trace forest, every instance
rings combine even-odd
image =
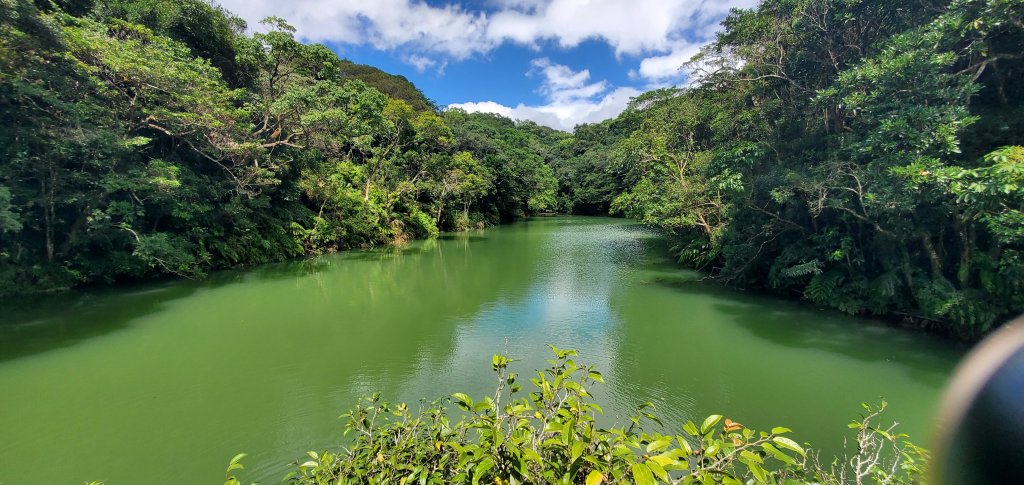
[[[268,18],[259,29],[202,0],[2,0],[0,15],[0,296],[171,276],[199,278],[214,270],[265,263],[354,248],[391,245],[544,213],[624,216],[662,229],[673,240],[673,256],[723,285],[767,291],[858,315],[876,315],[974,340],[1024,309],[1024,2],[1017,0],[922,0],[912,4],[877,0],[765,0],[756,9],[732,11],[714,41],[681,68],[691,74],[685,87],[655,89],[634,99],[621,116],[566,132],[490,114],[440,109],[407,80],[339,57],[326,46],[300,43],[286,19]]]
[[[684,66],[695,76],[689,88],[656,90],[642,95],[616,120],[577,130],[563,191],[575,210],[609,210],[664,228],[678,241],[673,251],[681,263],[704,269],[724,284],[765,289],[855,314],[888,315],[971,340],[1024,310],[1024,187],[1024,23],[1024,1],[883,2],[879,1],[767,0],[755,10],[733,11],[715,40]],[[589,177],[596,172],[614,176]]]
[[[400,243],[453,230],[512,220],[532,212],[553,210],[556,184],[544,144],[553,130],[479,114],[440,112],[407,80],[341,59],[323,45],[305,45],[295,40],[294,29],[281,19],[265,19],[266,31],[249,36],[241,19],[199,0],[177,2],[147,0],[68,2],[64,6],[21,0],[1,3],[0,153],[0,293],[47,290],[168,275],[197,278],[214,269],[256,264],[343,249]]]

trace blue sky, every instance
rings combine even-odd
[[[275,14],[293,24],[303,42],[323,42],[345,58],[407,77],[440,106],[457,106],[470,111],[488,111],[519,119],[529,119],[557,129],[571,130],[575,124],[600,121],[621,113],[630,98],[650,88],[683,84],[687,76],[677,68],[711,39],[730,8],[755,6],[756,0],[485,0],[474,1],[396,0],[218,0],[223,7],[247,20],[255,28],[261,18]]]

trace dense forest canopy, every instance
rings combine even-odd
[[[873,0],[765,0],[757,9],[732,11],[716,39],[684,67],[692,74],[690,86],[645,92],[614,120],[579,126],[570,134],[489,114],[439,109],[406,79],[343,60],[325,46],[299,43],[286,19],[270,18],[253,35],[242,20],[202,0],[130,0],[58,1],[2,0],[0,15],[0,295],[175,274],[197,278],[207,271],[351,248],[390,244],[547,212],[624,215],[662,228],[674,239],[679,260],[728,285],[763,288],[855,314],[890,315],[972,339],[1024,308],[1024,29],[1022,0],[930,0],[908,3]]]
[[[894,314],[971,338],[987,331],[992,325],[1024,310],[1024,212],[1024,148],[1020,147],[1024,134],[1024,1],[899,2],[808,0],[766,0],[755,10],[733,11],[719,36],[686,66],[696,78],[692,88],[648,92],[608,126],[601,147],[587,149],[578,157],[583,167],[599,167],[608,159],[606,177],[580,183],[576,191],[613,195],[611,210],[663,227],[676,237],[679,261],[705,269],[724,283],[765,288],[857,314]]]
[[[478,114],[439,112],[408,80],[341,59],[323,45],[302,45],[284,19],[268,18],[259,33],[248,35],[243,21],[202,1],[104,0],[58,4],[21,0],[0,2],[0,160],[0,294],[175,274],[194,278],[212,269],[254,264],[335,250],[400,242],[554,209],[556,186],[544,144],[554,130]]]

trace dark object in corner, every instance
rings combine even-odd
[[[1000,484],[1019,483],[1024,473],[1024,317],[1019,317],[1006,327],[994,333],[975,348],[959,366],[943,400],[939,415],[939,424],[932,469],[933,483],[941,485],[964,484]]]

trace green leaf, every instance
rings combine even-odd
[[[658,417],[651,413],[647,412],[643,412],[642,415],[653,422],[654,422],[660,425],[663,425],[662,421]]]
[[[583,453],[585,445],[582,441],[578,441],[573,444],[571,451],[570,464],[574,463]]]
[[[646,449],[647,453],[651,453],[658,452],[666,448],[671,445],[672,439],[671,437],[666,437],[653,441],[647,445]]]
[[[509,360],[506,356],[498,354],[494,354],[492,357],[492,369],[497,370],[507,367]]]
[[[463,393],[456,393],[451,395],[457,402],[460,407],[467,411],[471,410],[473,406],[473,400],[467,395]]]
[[[652,456],[648,459],[654,462],[663,467],[666,467],[675,463],[676,460],[670,456],[665,454],[660,455]]]
[[[586,478],[585,485],[598,485],[602,483],[605,478],[598,470],[592,470]]]
[[[771,431],[772,434],[779,434],[788,433],[792,432],[792,430],[788,428],[784,427],[773,427]]]
[[[644,464],[656,477],[663,481],[667,481],[669,477],[667,472],[657,461],[647,460]]]
[[[677,436],[676,438],[679,443],[682,450],[688,455],[693,453],[693,450],[688,440],[687,440],[682,436]]]
[[[245,453],[239,453],[230,460],[229,465],[226,471],[228,474],[232,471],[240,469],[244,469],[244,467],[240,462],[240,460],[247,456]]]
[[[772,438],[772,441],[782,447],[798,453],[802,456],[806,456],[804,449],[794,441],[786,437],[777,436]]]
[[[653,473],[647,466],[639,463],[635,463],[631,465],[631,469],[634,481],[636,485],[656,485]]]
[[[488,457],[483,460],[476,466],[474,470],[474,474],[472,483],[475,484],[479,483],[479,481],[487,472],[493,468],[495,464],[493,460]]]
[[[542,457],[538,453],[533,450],[529,448],[523,448],[522,451],[524,456],[534,462],[539,463],[543,462]]]
[[[710,429],[718,423],[723,417],[722,415],[711,415],[706,418],[702,424],[700,432],[704,434],[708,433]]]
[[[761,446],[770,453],[773,457],[782,462],[791,465],[796,465],[797,461],[791,456],[774,447],[767,443]]]
[[[765,469],[756,463],[749,462],[745,464],[760,484],[761,483],[770,483],[769,481],[768,474]]]
[[[740,455],[748,460],[755,462],[759,464],[763,464],[763,459],[759,455],[748,450],[744,450],[740,452]]]

